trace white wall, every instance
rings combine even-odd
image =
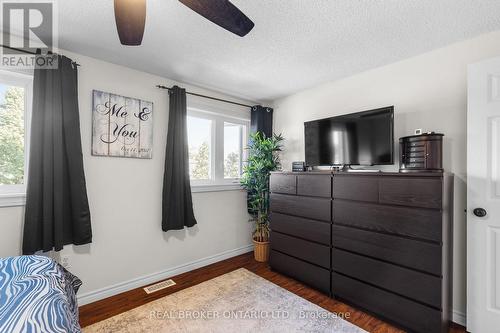
[[[456,320],[462,322],[466,307],[466,244],[465,240],[466,176],[466,74],[467,64],[491,57],[500,55],[500,32],[495,32],[443,48],[409,59],[362,73],[351,77],[321,85],[278,100],[274,102],[274,119],[275,131],[283,134],[286,140],[283,158],[284,169],[291,169],[291,162],[304,160],[303,122],[316,119],[391,105],[395,105],[395,138],[413,134],[416,128],[444,133],[444,169],[455,173],[454,252],[454,295],[453,305]],[[396,165],[390,169],[398,170]]]
[[[152,281],[183,271],[189,270],[208,262],[250,251],[252,225],[248,221],[246,210],[246,192],[240,191],[193,193],[194,208],[198,223],[194,228],[164,233],[161,229],[161,201],[168,114],[168,92],[156,88],[156,84],[173,85],[173,81],[88,57],[62,52],[82,65],[79,69],[79,96],[82,142],[88,194],[92,219],[93,243],[85,246],[66,246],[62,253],[70,255],[71,271],[83,280],[83,285],[79,293],[83,303],[144,283],[135,279],[147,276]],[[154,135],[153,156],[151,160],[102,157],[91,156],[92,89],[96,89],[151,101],[154,103]],[[23,207],[0,208],[0,257],[21,255]],[[190,91],[220,97],[229,97],[184,84],[178,84]],[[235,112],[238,116],[251,111],[235,107]],[[95,293],[112,286],[117,287],[104,293]],[[208,101],[192,101],[201,104]]]

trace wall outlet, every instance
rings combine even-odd
[[[60,257],[60,262],[59,262],[65,269],[69,270],[71,266],[70,261],[70,256],[66,254],[61,254]]]
[[[423,133],[422,129],[415,129],[415,135],[421,135]]]

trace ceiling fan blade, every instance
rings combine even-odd
[[[146,0],[114,0],[114,5],[115,19],[119,37],[121,44],[125,45],[134,46],[141,45],[145,28],[146,12]]]
[[[235,6],[229,0],[178,0],[182,3],[194,11],[223,28],[241,37],[244,36],[250,32],[254,26],[253,22]]]

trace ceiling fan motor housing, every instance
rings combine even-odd
[[[119,37],[121,44],[131,46],[136,46],[141,45],[144,33],[146,16],[146,0],[114,0],[115,19]]]

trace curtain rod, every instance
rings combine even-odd
[[[241,106],[252,108],[252,106],[236,102],[223,99],[205,95],[194,93],[186,91],[186,95],[187,94],[200,97],[209,99],[223,102]],[[172,88],[167,87],[163,85],[157,85],[156,87],[161,89],[165,89],[170,91]]]
[[[1,44],[0,43],[0,47],[8,49],[22,53],[36,55],[40,55],[36,53],[24,50],[23,49],[15,48]],[[81,66],[78,63],[73,61],[73,65],[74,64],[77,66]]]

